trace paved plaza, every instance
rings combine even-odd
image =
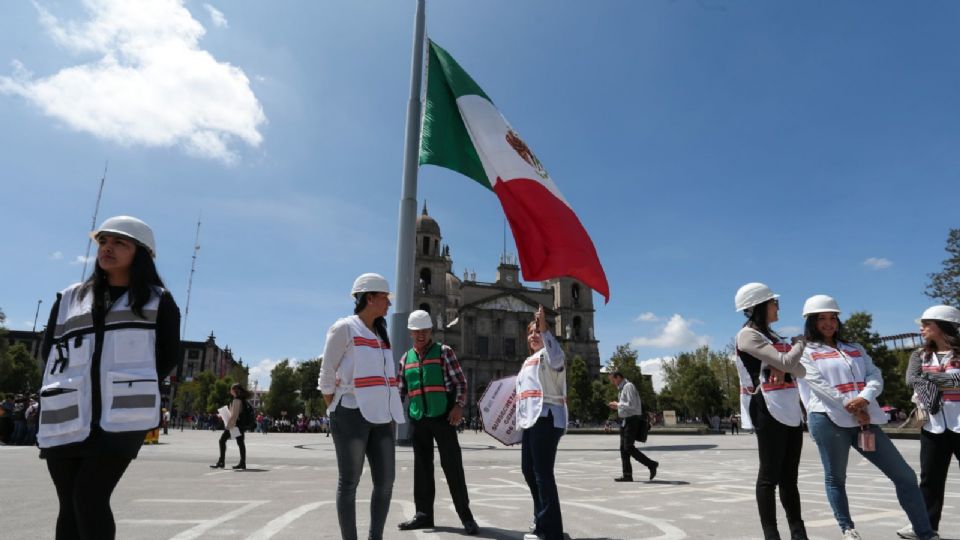
[[[113,504],[120,539],[160,539],[229,538],[259,540],[339,537],[335,507],[336,466],[332,440],[322,435],[288,434],[248,435],[248,471],[239,472],[208,469],[216,459],[218,432],[177,431],[161,438],[161,445],[144,447],[114,493]],[[616,436],[571,434],[563,437],[556,467],[566,531],[575,539],[602,539],[761,538],[753,491],[757,460],[753,435],[653,436],[642,449],[661,464],[656,481],[619,484],[611,480],[620,473]],[[481,538],[521,539],[530,521],[532,506],[519,467],[519,447],[504,448],[486,435],[468,432],[461,436],[472,508],[481,529]],[[53,539],[56,500],[53,487],[35,448],[0,447],[3,473],[0,485],[0,539]],[[847,485],[854,519],[864,539],[891,539],[906,520],[897,504],[892,484],[860,456],[851,456]],[[411,448],[397,448],[398,471],[385,538],[421,540],[462,537],[460,526],[437,464],[438,498],[435,513],[436,529],[400,533],[395,525],[413,514]],[[813,441],[805,437],[800,479],[804,515],[811,539],[836,539],[840,536],[824,494],[822,470]],[[952,467],[941,530],[945,538],[960,538],[960,470]],[[369,477],[365,475],[358,492],[359,537],[365,538],[368,511]],[[895,441],[913,467],[918,470],[919,440]],[[237,462],[237,446],[228,442],[227,465]],[[645,477],[645,470],[637,465],[637,477]],[[782,532],[787,528],[781,513]]]

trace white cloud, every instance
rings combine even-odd
[[[258,390],[269,390],[271,382],[271,372],[274,368],[281,360],[275,360],[267,358],[254,365],[249,365],[248,380],[251,388],[256,379],[257,385]],[[288,358],[291,367],[295,367],[301,361],[295,358]]]
[[[691,328],[692,321],[684,319],[681,315],[675,313],[661,329],[658,335],[651,337],[642,337],[634,338],[630,343],[635,347],[643,347],[666,348],[677,350],[684,349],[694,349],[709,343],[709,336],[699,336]]]
[[[208,52],[197,45],[205,30],[183,5],[183,0],[83,0],[89,19],[82,21],[61,21],[40,5],[40,21],[54,41],[71,52],[97,55],[96,61],[64,68],[49,77],[36,77],[15,60],[13,76],[0,76],[0,92],[22,96],[50,116],[76,130],[125,145],[160,147],[179,146],[191,154],[230,163],[238,158],[231,146],[238,141],[257,148],[263,138],[258,128],[267,121],[260,104],[250,87],[250,82],[243,70],[224,62],[219,62]]]
[[[892,261],[886,258],[870,257],[863,261],[863,265],[864,265],[874,270],[882,270],[888,268],[893,265]]]
[[[63,253],[60,251],[56,251],[52,253],[51,253],[49,257],[49,259],[55,261],[62,260],[63,258]]]
[[[654,389],[658,392],[660,392],[666,384],[663,373],[662,368],[664,362],[675,360],[676,357],[668,356],[644,360],[639,362],[639,365],[643,374],[650,375],[652,376],[652,382]]]
[[[227,20],[223,13],[211,5],[209,4],[204,4],[204,7],[210,15],[211,21],[215,27],[222,28],[230,28]]]
[[[655,322],[661,320],[654,313],[650,312],[644,312],[637,317],[634,321],[637,322]]]
[[[86,263],[91,263],[95,261],[96,257],[97,256],[93,255],[87,257],[78,255],[74,260],[69,263],[72,265],[82,265]]]

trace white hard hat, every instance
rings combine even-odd
[[[803,306],[802,316],[806,317],[811,314],[829,312],[840,313],[839,307],[835,299],[827,295],[815,295],[807,299]]]
[[[390,293],[388,281],[382,276],[375,273],[364,273],[355,279],[350,295],[354,296],[360,293],[373,292],[379,292]]]
[[[779,294],[774,294],[772,290],[763,283],[753,282],[742,286],[737,292],[735,296],[735,305],[736,311],[742,311],[760,304],[772,299],[779,298]]]
[[[921,316],[916,322],[919,324],[923,320],[935,320],[947,322],[960,326],[960,310],[954,307],[947,305],[936,305],[926,309]]]
[[[422,330],[433,329],[433,321],[429,313],[423,310],[416,310],[409,315],[408,322],[408,330]]]
[[[152,258],[156,258],[156,248],[154,235],[150,227],[144,222],[137,218],[129,216],[116,216],[107,219],[95,230],[89,234],[95,241],[100,234],[107,233],[127,237],[146,247]]]

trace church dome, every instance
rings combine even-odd
[[[439,224],[427,213],[426,201],[421,214],[417,219],[416,226],[416,232],[420,234],[427,234],[439,237],[441,236]]]

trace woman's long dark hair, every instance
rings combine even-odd
[[[134,242],[136,249],[130,270],[130,281],[128,291],[128,301],[134,313],[141,318],[145,318],[143,312],[143,307],[150,299],[153,287],[165,288],[148,250],[138,243]],[[93,291],[93,309],[95,313],[104,314],[107,308],[106,297],[109,286],[106,273],[96,261],[94,270],[90,277],[84,282],[79,291],[78,299],[83,299],[88,292]]]
[[[235,391],[237,399],[246,400],[249,398],[249,393],[246,388],[242,385],[238,383],[234,383],[230,388]]]
[[[387,348],[391,347],[385,317],[377,317],[373,323],[375,334],[385,343]],[[366,308],[368,302],[367,299],[368,295],[377,293],[371,293],[359,293],[355,295],[356,301],[354,312],[355,316],[359,314]]]
[[[776,299],[772,299],[747,309],[746,313],[748,317],[747,322],[742,326],[752,328],[758,331],[773,342],[779,341],[783,339],[771,329],[768,319],[768,310],[767,305]]]
[[[804,333],[804,338],[806,342],[821,343],[825,343],[825,338],[821,332],[815,327],[820,313],[812,313],[805,318]],[[844,338],[844,330],[842,322],[839,319],[839,314],[837,314],[837,320],[838,326],[837,331],[833,336],[835,343],[846,342]]]
[[[944,321],[934,320],[930,321],[935,323],[941,331],[947,344],[953,352],[955,357],[960,359],[960,333],[955,325]],[[923,347],[926,352],[933,353],[937,352],[938,348],[936,343],[932,340],[927,340]]]

